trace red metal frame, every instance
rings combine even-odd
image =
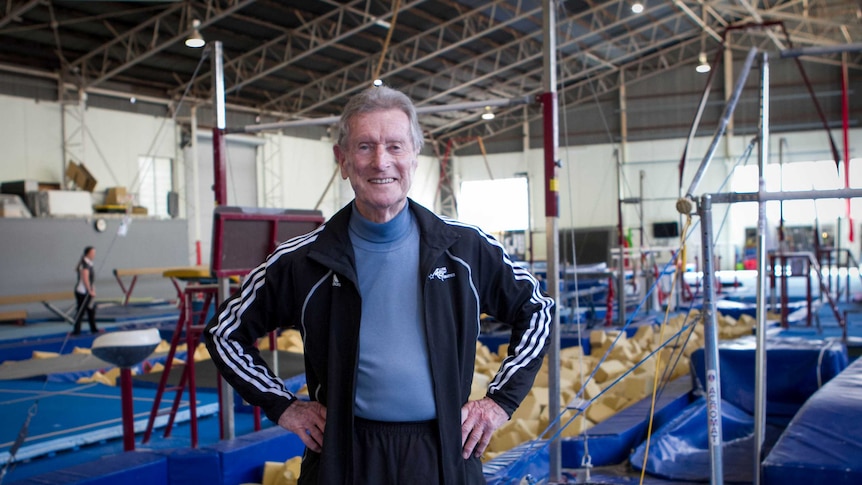
[[[180,295],[180,313],[159,383],[143,438],[141,443],[148,443],[151,437],[156,417],[160,414],[159,409],[164,392],[168,390],[176,390],[170,413],[169,419],[164,432],[164,437],[170,436],[183,393],[188,385],[191,434],[191,447],[197,447],[198,441],[196,403],[196,380],[194,365],[194,354],[204,328],[206,324],[206,315],[217,294],[218,285],[211,285],[189,284],[182,290],[176,279],[171,278]],[[168,389],[167,382],[179,342],[184,337],[187,345],[187,354],[186,361],[180,381],[176,387]],[[202,307],[199,311],[193,310],[193,295],[203,295],[204,299]]]

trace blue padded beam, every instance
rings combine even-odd
[[[167,483],[168,469],[168,460],[164,455],[150,452],[127,452],[121,454],[110,456],[94,462],[90,462],[59,470],[38,475],[16,482],[16,485],[36,485],[59,484],[90,485],[157,485]]]

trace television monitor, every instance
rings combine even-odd
[[[674,238],[679,237],[679,227],[678,222],[674,221],[669,222],[654,222],[652,225],[653,237],[658,239],[667,238]]]

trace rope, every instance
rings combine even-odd
[[[490,180],[494,180],[494,178],[488,159],[486,150],[481,135],[477,139],[477,140],[481,153],[483,157],[484,161]]]
[[[393,0],[393,11],[392,20],[386,36],[380,58],[374,72],[373,80],[380,79],[380,74],[391,39],[393,33],[395,29],[398,14],[401,2],[400,0]]]
[[[129,187],[130,191],[134,193],[139,189],[142,183],[141,174],[149,171],[153,163],[155,157],[153,155],[158,144],[156,143],[159,139],[163,129],[167,122],[167,118],[163,118],[161,123],[155,135],[147,152],[147,160],[144,167],[140,167],[136,173],[135,177]],[[194,81],[198,75],[200,69],[204,62],[208,57],[210,49],[204,49],[190,81],[186,85],[185,89],[177,104],[171,117],[171,121],[175,122],[183,103],[187,96]]]
[[[677,203],[677,209],[686,216],[686,221],[683,229],[680,233],[680,250],[681,258],[676,270],[673,275],[669,298],[672,298],[678,277],[683,272],[686,259],[686,235],[691,225],[691,212],[692,206],[688,200],[684,199],[680,199]],[[659,370],[662,364],[661,354],[657,359],[653,383],[645,449],[643,462],[640,475],[639,484],[643,485],[648,457],[652,431],[654,422],[656,399],[658,384]],[[664,319],[660,327],[659,340],[663,340],[669,316],[671,306],[669,303],[666,307]],[[670,364],[670,357],[668,361]]]

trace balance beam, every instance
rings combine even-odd
[[[13,322],[17,324],[23,324],[27,317],[27,310],[17,310],[15,311],[0,312],[0,322]]]
[[[67,300],[76,300],[73,291],[63,291],[61,292],[52,292],[32,294],[0,296],[0,306],[7,305],[35,303],[40,302],[49,310],[67,322],[73,325],[74,321],[71,317],[51,303],[52,301]],[[16,312],[7,312],[5,313],[0,313],[0,317],[14,313]],[[19,318],[9,318],[6,320],[19,320]],[[23,317],[21,320],[26,319],[26,310]]]
[[[170,277],[168,273],[179,270],[195,269],[199,271],[206,270],[207,274],[209,273],[209,268],[204,266],[186,267],[172,267],[156,267],[134,268],[114,268],[113,273],[124,295],[123,306],[127,306],[134,288],[137,281],[138,276],[151,275],[156,275]],[[122,279],[124,277],[131,277],[131,281],[127,288]]]
[[[61,300],[74,300],[75,298],[72,291],[64,291],[60,292],[53,292],[33,294],[17,295],[0,296],[0,306],[5,305],[22,304]]]

